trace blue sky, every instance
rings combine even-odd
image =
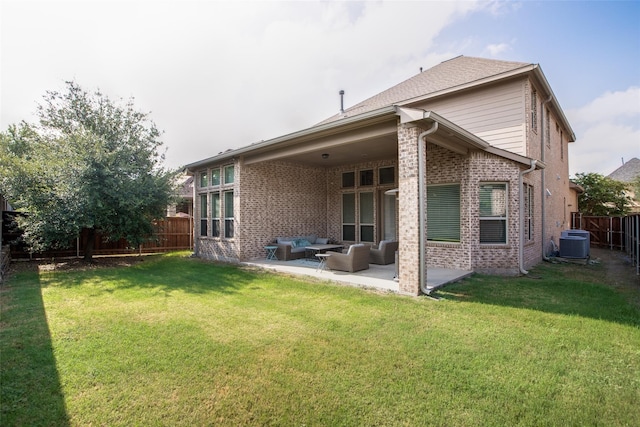
[[[176,167],[235,148],[309,127],[338,111],[340,89],[346,90],[345,105],[352,105],[445,60],[462,55],[540,64],[578,138],[570,147],[570,172],[597,172],[607,175],[621,165],[621,160],[640,156],[640,2],[554,2],[550,1],[490,2],[379,1],[375,2],[295,1],[290,2],[105,0],[64,1],[0,0],[0,130],[21,120],[33,121],[33,112],[47,90],[62,89],[64,81],[74,79],[87,89],[100,89],[114,98],[135,96],[136,107],[148,112],[164,134],[167,166]]]

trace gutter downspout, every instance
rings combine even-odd
[[[545,234],[546,220],[546,210],[545,201],[546,197],[545,190],[545,170],[542,168],[541,175],[541,206],[542,210],[541,221],[541,233],[542,231],[541,246],[542,258],[545,262],[550,260],[545,253],[545,242],[546,238]],[[545,124],[545,105],[551,101],[554,95],[550,95],[541,105],[542,114],[541,123],[541,162],[545,164],[545,137],[546,133]]]
[[[520,194],[519,201],[519,250],[518,254],[519,256],[519,272],[525,275],[529,273],[524,267],[524,197],[523,180],[523,176],[535,170],[536,166],[537,160],[531,160],[531,165],[529,169],[524,170],[519,172],[519,190]]]
[[[426,288],[426,268],[425,231],[425,210],[424,205],[426,198],[426,179],[425,175],[426,163],[425,155],[426,151],[426,136],[435,133],[438,129],[438,122],[434,121],[431,128],[419,134],[417,139],[418,149],[418,173],[419,195],[418,199],[419,205],[419,281],[420,291],[429,296],[431,291]]]

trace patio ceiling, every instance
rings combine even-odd
[[[296,140],[294,144],[284,146],[270,147],[271,149],[260,152],[247,154],[245,158],[245,164],[274,160],[281,160],[319,167],[332,167],[346,164],[397,158],[397,118],[394,114],[383,120],[363,126],[323,135],[314,135],[303,140]]]

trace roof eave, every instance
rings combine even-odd
[[[468,149],[484,151],[521,164],[525,166],[530,166],[533,159],[508,151],[493,146],[484,140],[432,111],[428,111],[404,107],[397,107],[397,111],[402,124],[417,123],[421,122],[428,126],[435,122],[438,122],[438,131],[435,133],[441,135],[447,138],[452,138],[462,143],[461,145]],[[546,165],[540,161],[536,161],[536,169],[544,169]]]

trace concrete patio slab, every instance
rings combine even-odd
[[[369,269],[353,273],[318,269],[319,262],[307,259],[301,259],[286,261],[256,259],[242,264],[269,270],[296,275],[307,276],[321,280],[325,280],[353,286],[375,289],[397,293],[401,293],[398,282],[394,280],[395,274],[395,263],[386,266],[371,264]],[[458,281],[472,274],[474,271],[469,271],[439,268],[427,268],[427,289],[434,290],[447,284]]]

